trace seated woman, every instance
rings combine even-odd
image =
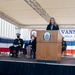
[[[32,57],[30,56],[31,54],[31,45],[28,45],[26,48],[26,57],[28,58]]]
[[[27,48],[27,58],[30,58],[32,55],[32,58],[35,58],[36,53],[35,55],[36,49],[36,37],[33,35],[31,35],[31,40],[30,40],[28,45]]]

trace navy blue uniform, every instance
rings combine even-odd
[[[18,56],[17,53],[18,55],[18,50],[20,50],[23,46],[23,40],[20,38],[18,38],[14,40],[13,46],[10,46],[10,55],[11,53],[13,57],[13,50],[16,50],[16,58]]]

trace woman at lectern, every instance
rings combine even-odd
[[[59,27],[56,22],[54,18],[52,17],[50,20],[50,22],[47,26],[46,30],[59,30]]]

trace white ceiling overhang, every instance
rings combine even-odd
[[[27,24],[29,27],[30,25],[33,26],[41,26],[39,25],[44,26],[46,26],[48,23],[46,19],[39,14],[37,14],[39,13],[35,11],[30,5],[26,3],[26,0],[0,0],[0,11],[4,13],[10,17],[11,18],[13,18],[13,22],[14,21],[23,27],[25,26],[26,28]],[[30,1],[34,1],[32,2],[36,1],[37,1],[37,2],[46,12],[50,17],[54,17],[55,18],[57,23],[60,24],[69,24],[67,25],[72,24],[74,25],[75,23],[75,0],[28,0]]]

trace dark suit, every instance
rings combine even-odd
[[[20,38],[18,38],[14,40],[13,46],[10,46],[10,52],[12,55],[13,57],[13,50],[16,50],[16,56],[18,56],[17,53],[18,55],[18,50],[20,50],[23,46],[23,40]]]
[[[58,25],[55,26],[55,25],[52,25],[50,24],[47,26],[46,30],[59,30],[59,26]],[[52,26],[53,26],[53,27]],[[52,28],[51,27],[52,27]]]
[[[36,51],[36,38],[32,41],[33,42],[29,41],[29,45],[32,45],[32,49],[35,49]]]
[[[67,47],[66,41],[62,40],[62,52],[65,51],[66,51],[66,47]]]
[[[34,59],[36,55],[35,53],[36,51],[36,38],[32,41],[33,42],[29,41],[29,45],[32,45],[31,53],[31,55],[33,51],[34,53]]]

